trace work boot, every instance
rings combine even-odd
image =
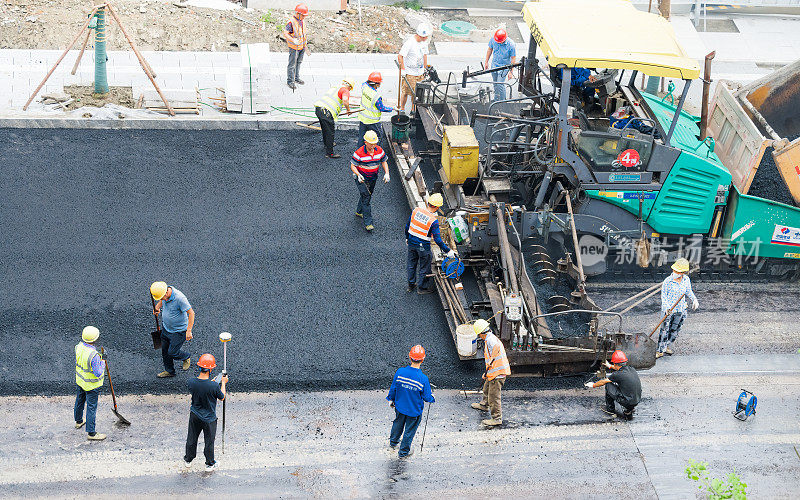
[[[410,448],[410,449],[408,454],[404,456],[399,456],[400,459],[406,459],[410,457],[414,454],[414,447]]]
[[[79,429],[85,425],[85,420],[80,421],[82,422],[76,422],[75,425],[75,429]]]
[[[656,359],[658,359],[664,356],[664,353],[662,352],[657,352],[655,356]]]
[[[374,225],[370,224],[369,224],[365,226],[365,229],[368,231],[373,231],[374,229]]]
[[[363,218],[363,214],[358,212],[355,212],[355,216],[358,217]]]
[[[671,348],[667,347],[664,352],[664,354],[669,355],[671,355],[670,356],[674,354]]]
[[[185,461],[184,459],[183,464],[186,469],[189,469],[191,466],[191,462]]]
[[[206,465],[205,470],[206,472],[210,472],[214,471],[216,467],[216,463],[215,463],[211,465]]]
[[[409,293],[414,291],[416,287],[416,284],[414,283],[410,283],[407,285],[407,289],[406,289]]]
[[[175,373],[171,373],[167,371],[162,371],[156,376],[159,378],[164,378],[175,377]]]
[[[429,288],[430,289],[418,288],[418,294],[421,295],[425,295],[434,293],[434,290]]]
[[[492,419],[486,419],[482,420],[482,424],[488,427],[493,427],[502,425],[502,421],[501,417],[500,419],[490,418]]]
[[[295,86],[294,82],[289,82],[288,81],[287,86],[293,90],[296,90],[296,84]]]
[[[485,403],[481,402],[475,402],[471,404],[471,408],[478,410],[483,411],[487,411],[490,409],[489,408]]]
[[[295,79],[295,83],[302,85],[306,83],[301,79],[297,78]]]
[[[601,406],[601,410],[606,413],[613,416],[616,416],[616,412],[614,407],[611,407],[604,405],[605,406]]]
[[[329,158],[334,159],[338,159],[342,156],[336,153],[332,153],[330,154],[326,154],[326,157]]]
[[[182,370],[186,371],[187,370],[191,367],[191,358],[188,358],[184,360],[182,366]]]
[[[633,419],[633,414],[635,412],[631,409],[632,410],[627,410],[623,411],[623,415],[624,419],[629,421]]]
[[[95,433],[94,435],[90,434],[87,435],[88,439],[89,440],[93,440],[100,441],[105,440],[107,436],[105,434],[99,433]]]

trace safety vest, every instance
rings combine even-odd
[[[484,357],[486,368],[486,380],[492,380],[500,376],[507,376],[511,375],[510,367],[503,344],[494,334],[490,332],[486,336],[484,343]]]
[[[381,111],[377,108],[376,103],[379,97],[378,91],[367,83],[364,83],[361,88],[362,94],[361,100],[362,110],[360,111],[358,116],[361,123],[368,124],[379,123],[381,116]]]
[[[287,43],[289,48],[296,50],[303,50],[306,45],[306,38],[304,30],[304,23],[293,16],[289,19],[293,29],[293,33],[289,34],[287,31]]]
[[[329,89],[324,96],[314,103],[314,107],[320,107],[326,109],[331,112],[333,119],[336,120],[343,107],[343,101],[338,97],[338,93],[341,87],[337,86]]]
[[[412,211],[408,232],[411,235],[425,241],[430,241],[430,237],[428,233],[433,223],[437,220],[435,214],[430,212],[425,208],[417,207]]]
[[[80,343],[75,346],[76,366],[76,384],[86,391],[90,391],[103,385],[104,375],[97,377],[92,370],[91,363],[94,356],[99,356],[99,353],[93,348],[88,346],[83,343]]]

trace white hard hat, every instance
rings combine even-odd
[[[429,37],[431,34],[431,27],[426,23],[421,23],[417,26],[416,30],[416,34],[420,36],[421,37]]]

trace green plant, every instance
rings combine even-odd
[[[277,24],[280,22],[274,15],[272,10],[270,9],[264,14],[260,17],[260,21],[270,24]]]
[[[689,459],[685,471],[689,479],[699,482],[698,488],[705,493],[710,500],[746,500],[746,490],[747,484],[743,482],[739,476],[734,472],[728,474],[725,479],[721,479],[709,477],[708,472],[708,463]]]
[[[355,44],[351,43],[348,46],[348,50],[350,51],[354,51],[355,49]]]
[[[422,9],[422,5],[419,0],[406,0],[395,3],[391,5],[395,7],[410,9],[413,10],[418,11]]]

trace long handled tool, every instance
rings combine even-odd
[[[219,336],[220,341],[223,343],[223,368],[222,375],[227,376],[227,344],[231,339],[231,334],[228,332],[222,332]],[[228,399],[228,394],[226,390],[225,398],[223,400],[222,427],[221,440],[221,450],[224,455],[225,433],[226,411],[226,403]]]
[[[321,127],[315,124],[319,124],[319,119],[315,121],[307,124],[302,122],[295,122],[296,125],[306,128],[318,131],[321,131]],[[362,111],[362,108],[358,108],[345,113],[341,113],[337,116],[347,116]]]
[[[154,349],[159,349],[162,347],[161,340],[161,328],[159,324],[158,316],[155,314],[154,315],[156,326],[156,330],[151,332],[151,335]],[[152,311],[155,313],[156,309],[155,305],[155,301],[151,294]]]
[[[106,358],[105,363],[105,367],[108,380],[112,397],[113,405],[113,414],[118,418],[120,425],[130,425],[131,423],[125,417],[121,415],[118,411],[114,388],[111,376],[111,372],[108,361]],[[104,349],[105,348],[101,347],[101,356],[104,357]]]
[[[427,428],[428,419],[430,411],[430,408],[432,403],[428,403],[427,407],[426,416],[424,427],[422,440],[420,448],[420,451],[422,451],[424,444],[425,436]]]
[[[650,338],[666,319],[670,316],[672,312],[677,306],[684,297],[686,293],[683,293],[666,313],[651,332],[649,335]]]

